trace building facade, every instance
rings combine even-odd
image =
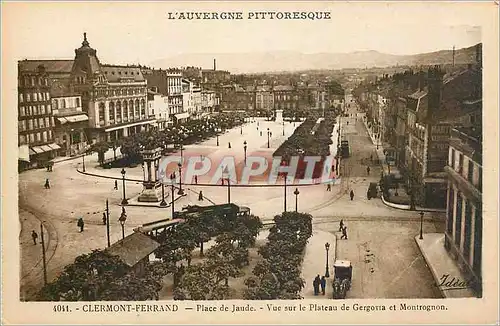
[[[51,99],[53,116],[55,117],[55,142],[61,147],[58,151],[58,156],[74,156],[84,152],[88,147],[88,142],[85,129],[88,125],[88,118],[87,114],[83,112],[80,95],[67,93],[66,95],[60,95],[53,93],[54,94]]]
[[[452,130],[448,155],[448,163],[445,169],[448,177],[447,194],[447,214],[445,234],[445,247],[456,260],[462,271],[466,276],[470,286],[480,298],[482,294],[482,167],[482,155],[481,130],[470,128],[456,128]]]
[[[25,60],[18,63],[18,127],[19,169],[24,169],[29,167],[42,165],[56,156],[57,152],[61,147],[55,143],[55,132],[54,134],[55,123],[52,111],[50,93],[49,73],[42,62]]]
[[[148,113],[149,117],[153,117],[156,121],[156,127],[162,130],[166,128],[169,124],[170,119],[168,103],[168,96],[149,90],[148,93]]]

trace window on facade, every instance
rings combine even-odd
[[[462,174],[463,172],[464,155],[461,152],[459,155],[458,169],[458,173]]]
[[[19,102],[22,103],[23,101],[23,95],[21,92],[19,95]]]
[[[31,86],[35,86],[35,77],[31,77]]]
[[[55,125],[54,121],[54,117],[52,115],[51,120],[51,126],[54,127]]]
[[[35,136],[33,133],[29,135],[30,140],[29,141],[30,143],[34,143],[35,141]]]
[[[41,107],[41,114],[45,114],[45,105],[42,104]]]
[[[50,130],[48,130],[48,135],[49,135],[48,139],[49,137],[49,141],[52,141],[53,137],[52,131]]]
[[[66,103],[64,98],[63,98],[59,101],[61,101],[60,105],[61,109],[65,109],[66,107]]]
[[[36,137],[38,143],[39,142],[41,141],[41,133],[36,133]]]
[[[454,169],[455,169],[455,151],[452,147],[451,150],[451,160],[450,167]]]
[[[31,96],[29,92],[28,94],[27,92],[26,97],[27,102],[30,102],[31,100]]]
[[[446,227],[447,229],[447,233],[451,236],[452,236],[453,230],[453,224],[454,200],[454,190],[452,185],[450,185],[448,193],[448,201],[447,222]]]
[[[45,123],[46,127],[50,127],[50,121],[49,117],[45,117]]]
[[[467,180],[471,183],[473,182],[473,178],[474,164],[472,160],[468,160],[468,167],[467,176]]]
[[[115,118],[115,107],[113,102],[110,102],[109,105],[109,118],[110,120],[114,120]]]
[[[34,129],[38,129],[38,119],[33,119],[33,125]]]
[[[19,145],[23,145],[26,144],[26,136],[22,135],[20,135],[19,138]]]
[[[47,133],[48,132],[44,131],[42,137],[43,137],[43,141],[46,142],[47,142]]]
[[[29,130],[33,130],[34,128],[33,124],[33,120],[31,119],[29,119],[28,122],[28,126]]]
[[[462,212],[462,204],[463,200],[460,192],[458,192],[457,195],[456,211],[455,224],[455,235],[454,239],[457,246],[458,247],[460,246],[461,236],[461,232]]]
[[[39,118],[39,127],[41,128],[45,128],[44,120],[43,118]]]
[[[464,258],[469,262],[471,243],[471,238],[472,216],[472,209],[470,201],[466,200],[468,201],[465,201],[465,215],[464,236],[464,243],[463,250]]]
[[[103,122],[104,121],[104,117],[105,105],[104,103],[100,103],[99,105],[99,109],[98,113],[99,117],[98,117],[100,122]]]

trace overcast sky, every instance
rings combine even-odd
[[[112,3],[86,3],[41,4],[37,3],[24,4],[14,3],[3,4],[4,30],[14,42],[9,47],[10,53],[17,58],[74,58],[74,49],[81,45],[83,32],[87,32],[90,45],[97,50],[101,62],[118,64],[133,63],[149,64],[153,61],[184,53],[218,53],[241,52],[293,51],[306,53],[329,52],[346,52],[372,50],[394,54],[412,54],[446,49],[466,47],[481,42],[480,26],[481,20],[476,11],[485,4],[440,4],[436,5],[417,3],[396,4],[368,3],[332,4],[327,2],[281,3],[224,4],[208,3]],[[247,20],[246,15],[253,10],[291,11],[295,10],[318,11],[330,11],[332,19],[323,21]],[[238,21],[206,21],[167,20],[167,13],[182,11],[243,11],[245,19]],[[211,66],[211,59],[207,59],[207,66]]]

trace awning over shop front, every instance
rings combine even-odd
[[[42,153],[51,151],[56,150],[61,148],[60,146],[54,143],[52,143],[50,144],[30,147],[30,149],[29,154],[32,155],[40,154]]]
[[[185,113],[179,113],[174,115],[176,119],[181,120],[179,119],[184,119],[189,118],[189,113],[187,112],[183,112]]]
[[[62,124],[69,123],[73,123],[82,121],[86,121],[88,120],[88,116],[85,114],[78,114],[80,115],[67,116],[63,117],[59,117],[57,118],[60,123]]]

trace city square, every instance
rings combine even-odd
[[[440,58],[441,64],[413,64],[304,71],[235,74],[218,68],[215,57],[211,70],[188,66],[165,69],[141,65],[102,64],[85,31],[73,60],[18,60],[18,174],[20,270],[20,295],[22,301],[81,301],[355,299],[422,299],[480,297],[482,293],[482,116],[482,43],[475,43],[440,56],[433,52],[414,55]]]

